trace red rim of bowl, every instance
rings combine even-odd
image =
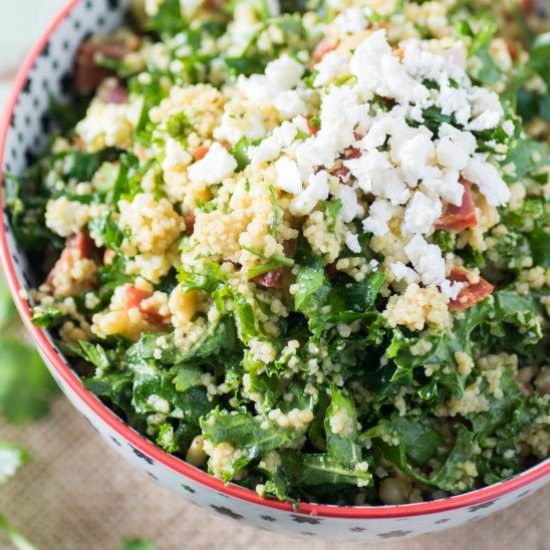
[[[528,485],[550,474],[550,458],[509,480],[468,493],[433,501],[393,506],[364,506],[358,507],[301,503],[296,510],[290,503],[263,499],[253,491],[233,484],[227,484],[207,473],[165,452],[124,423],[105,405],[85,388],[77,375],[65,365],[46,337],[45,332],[32,324],[30,310],[26,300],[21,297],[22,286],[17,277],[4,226],[0,223],[0,258],[7,282],[25,326],[49,363],[63,381],[94,414],[137,449],[172,470],[198,483],[228,496],[260,506],[288,512],[297,512],[323,517],[360,519],[409,517],[443,512],[473,506],[493,500]],[[51,36],[80,0],[70,0],[37,43],[22,65],[17,75],[13,89],[0,122],[0,182],[2,182],[6,143],[12,115],[30,70]],[[3,194],[0,192],[0,209],[3,208]]]

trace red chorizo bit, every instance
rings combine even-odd
[[[337,177],[341,180],[346,180],[350,174],[350,170],[346,167],[342,166],[332,171],[332,174]]]
[[[400,47],[393,49],[393,54],[398,60],[402,62],[404,60],[405,52],[404,48]]]
[[[515,43],[511,40],[507,38],[506,43],[506,44],[510,57],[515,61],[517,60],[518,52],[518,50]]]
[[[338,271],[336,268],[336,262],[328,264],[325,267],[325,272],[326,276],[330,279],[334,278],[338,273]]]
[[[137,308],[144,314],[151,323],[159,325],[160,324],[165,324],[170,320],[166,317],[161,315],[156,311],[143,306],[141,303],[151,297],[153,293],[145,290],[139,289],[133,286],[129,286],[126,291],[126,305],[128,309]]]
[[[255,283],[266,288],[280,288],[281,285],[284,268],[277,268],[258,276],[253,279]]]
[[[87,258],[88,259],[92,258],[96,247],[86,231],[82,231],[66,239],[65,247],[56,263],[48,275],[47,282],[50,285],[55,286],[54,282],[58,273],[66,271],[70,271],[74,265],[76,261]]]
[[[66,250],[77,250],[81,258],[91,258],[94,252],[95,248],[94,243],[86,231],[80,231],[80,232],[70,237],[66,242]]]
[[[315,65],[321,61],[329,52],[335,50],[339,43],[338,39],[331,37],[325,37],[318,43],[314,50],[312,54],[312,64]]]
[[[361,157],[362,153],[358,148],[352,147],[348,147],[344,152],[342,158],[344,160],[348,160],[357,159]],[[342,165],[338,168],[332,171],[332,174],[337,177],[342,181],[347,180],[348,176],[349,178],[350,171],[347,167]],[[357,139],[361,139],[359,138],[356,136]]]
[[[314,135],[318,132],[320,128],[318,124],[317,123],[317,119],[311,115],[307,117],[307,124],[310,135]]]
[[[291,239],[289,240],[285,240],[283,243],[283,247],[284,255],[287,257],[292,258],[296,255],[298,242],[296,239]]]
[[[350,147],[345,150],[344,155],[344,159],[347,160],[356,159],[360,158],[362,154],[360,150],[354,147]]]
[[[209,151],[209,146],[208,146],[203,145],[198,147],[194,150],[193,154],[195,161],[197,161],[201,160],[206,156]]]
[[[109,249],[106,249],[103,254],[103,261],[104,265],[110,265],[113,261],[116,255],[114,251]]]
[[[527,17],[531,16],[535,13],[536,5],[536,4],[535,0],[520,0],[520,7],[523,14]]]
[[[205,0],[202,7],[206,10],[209,11],[217,11],[224,7],[225,0]]]
[[[460,231],[477,226],[477,217],[471,189],[471,183],[465,180],[460,180],[464,188],[464,192],[461,205],[457,206],[450,204],[446,204],[442,215],[434,224],[436,229],[440,229],[456,231]]]
[[[194,227],[196,219],[194,212],[190,211],[189,211],[184,214],[184,218],[186,227],[185,231],[185,235],[190,236],[192,235],[194,231]]]
[[[75,78],[75,83],[77,91],[82,94],[86,94],[94,92],[105,78],[112,74],[112,71],[98,65],[98,56],[112,59],[119,60],[129,53],[138,49],[140,43],[137,37],[133,36],[129,36],[124,38],[117,38],[110,40],[101,41],[94,39],[84,42],[80,47],[77,56]]]
[[[493,285],[480,276],[478,283],[470,283],[468,276],[468,272],[462,268],[454,266],[448,278],[453,282],[465,283],[467,285],[459,293],[455,300],[450,301],[449,305],[449,309],[453,311],[462,311],[471,307],[493,293],[494,289]]]

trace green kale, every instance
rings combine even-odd
[[[307,454],[291,450],[286,450],[281,455],[282,462],[281,469],[283,476],[291,483],[298,487],[335,486],[348,485],[355,486],[368,486],[372,481],[372,475],[364,468],[351,468],[324,454]]]
[[[362,453],[361,448],[358,442],[358,417],[356,408],[351,398],[335,387],[331,391],[331,401],[329,406],[326,411],[324,423],[326,438],[327,455],[331,458],[349,467],[353,467],[362,461]]]
[[[179,0],[162,0],[155,15],[149,18],[147,24],[147,29],[162,35],[173,36],[184,30],[187,24],[183,17],[180,2]]]

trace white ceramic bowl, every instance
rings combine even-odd
[[[465,523],[502,509],[520,500],[550,481],[550,459],[508,480],[467,494],[424,503],[395,506],[379,506],[342,507],[326,505],[302,504],[294,508],[288,503],[262,499],[254,492],[232,484],[227,484],[163,451],[126,424],[87,390],[53,342],[48,333],[32,325],[29,308],[22,291],[35,285],[32,268],[14,241],[5,212],[4,221],[0,230],[0,249],[4,271],[21,316],[53,376],[68,398],[110,445],[150,477],[180,494],[184,498],[213,512],[265,529],[291,534],[345,540],[379,541],[437,531]],[[120,25],[128,0],[71,0],[38,43],[21,68],[0,129],[1,174],[7,172],[20,173],[25,167],[29,157],[44,143],[49,126],[48,117],[49,96],[64,97],[63,84],[70,73],[79,43],[90,33],[108,31]]]

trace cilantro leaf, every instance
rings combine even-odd
[[[51,399],[58,393],[58,389],[37,352],[29,346],[9,336],[0,337],[0,413],[10,422],[21,424],[38,419],[46,415],[49,411]]]
[[[6,482],[9,478],[13,477],[19,468],[30,461],[30,455],[28,451],[11,443],[0,441],[0,484]]]
[[[25,538],[10,522],[7,517],[0,513],[0,528],[6,535],[17,550],[39,550]]]
[[[2,276],[0,274],[0,329],[4,328],[17,318],[17,313],[7,286],[4,281]]]
[[[133,538],[125,541],[122,550],[155,550],[155,545],[149,541],[139,538]]]

